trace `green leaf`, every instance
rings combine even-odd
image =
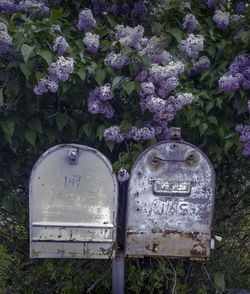
[[[164,25],[163,23],[156,22],[152,22],[152,31],[154,35],[159,35],[161,32]]]
[[[86,72],[85,69],[81,68],[75,73],[82,79],[80,80],[85,81],[86,76]]]
[[[24,136],[27,141],[32,145],[35,146],[36,136],[36,132],[32,131],[34,130],[29,129],[28,128],[25,132]]]
[[[217,99],[216,97],[216,105],[221,109],[223,101],[223,98],[222,97],[218,97]]]
[[[221,139],[224,140],[225,135],[225,131],[224,128],[220,127],[217,129],[217,132]]]
[[[1,124],[3,131],[11,138],[13,135],[15,124],[15,122],[13,121],[9,121],[10,120],[6,121],[2,121]]]
[[[64,16],[62,11],[57,9],[52,9],[50,13],[50,22],[53,24],[58,20],[62,18]]]
[[[118,76],[114,78],[112,82],[111,89],[112,92],[115,88],[116,90],[116,86],[117,88],[120,84],[121,78],[122,77]]]
[[[0,88],[0,108],[3,104],[3,88]]]
[[[240,35],[240,37],[242,41],[245,45],[248,45],[250,42],[250,30],[246,31],[243,31]]]
[[[26,44],[23,44],[21,47],[21,52],[23,56],[25,63],[27,62],[35,47],[35,45],[32,47]]]
[[[204,70],[201,75],[200,81],[204,80],[211,72],[211,70]]]
[[[66,124],[68,119],[68,117],[67,113],[61,113],[57,115],[56,116],[56,123],[59,130],[60,132]]]
[[[206,107],[206,113],[208,113],[214,106],[214,102],[209,102],[207,106]]]
[[[137,73],[140,68],[140,65],[135,63],[129,63],[129,69],[131,76],[133,76]]]
[[[148,56],[147,55],[143,55],[139,57],[142,62],[144,67],[146,68],[144,69],[148,69],[150,65],[150,61]]]
[[[212,123],[213,124],[218,125],[218,122],[215,116],[209,116],[208,119],[208,121]]]
[[[123,89],[127,92],[126,93],[130,95],[133,91],[134,90],[136,90],[138,93],[140,89],[140,85],[138,81],[129,81],[131,82],[126,82],[122,83],[122,85]]]
[[[37,71],[37,72],[35,73],[36,77],[38,83],[42,78],[46,76],[46,73]]]
[[[126,55],[135,51],[134,49],[128,46],[125,46],[123,50],[123,54]]]
[[[49,66],[51,65],[52,61],[52,55],[50,51],[46,50],[40,50],[36,53],[39,55],[46,61]]]
[[[179,43],[181,42],[182,38],[182,31],[178,28],[170,28],[172,29],[168,29],[167,32],[168,32],[175,37],[175,38],[178,42]]]
[[[97,69],[99,70],[96,70],[95,74],[95,78],[97,82],[99,85],[100,86],[102,86],[104,82],[106,75],[106,70],[102,69]]]
[[[92,125],[89,123],[82,125],[79,131],[80,132],[84,132],[88,138],[89,139],[91,138],[92,132]]]
[[[225,284],[224,273],[215,273],[214,278],[214,283],[217,289],[219,289],[223,291],[224,291],[225,287]]]
[[[107,141],[105,142],[108,147],[111,153],[113,151],[115,144],[115,142],[111,141]]]
[[[228,141],[227,139],[224,147],[224,149],[226,153],[227,154],[229,150],[234,144],[234,140],[233,139],[229,139]]]
[[[28,66],[26,65],[28,64],[22,63],[20,65],[21,72],[22,71],[25,76],[26,80],[28,80],[30,75],[31,75],[31,72]]]
[[[132,123],[129,122],[125,120],[124,119],[121,123],[120,130],[121,133],[127,132],[127,131],[131,130],[132,127]]]
[[[200,135],[202,136],[205,132],[207,130],[208,126],[206,123],[201,123],[199,126]]]
[[[30,129],[36,132],[42,133],[42,128],[40,120],[36,118],[34,118],[30,120],[27,125],[28,125],[29,129]]]
[[[99,141],[101,141],[103,138],[104,132],[106,128],[106,126],[104,125],[102,125],[98,127],[97,132],[97,136],[99,137]]]

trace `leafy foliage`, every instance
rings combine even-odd
[[[215,234],[223,237],[223,241],[218,244],[209,261],[205,264],[183,260],[173,260],[162,258],[126,261],[126,293],[213,293],[235,288],[246,288],[249,280],[247,259],[249,247],[249,209],[247,205],[248,188],[247,157],[241,156],[242,144],[239,133],[234,130],[237,124],[249,125],[248,100],[249,94],[246,89],[239,88],[230,94],[218,88],[218,81],[228,70],[235,57],[240,53],[249,51],[249,6],[244,11],[244,16],[236,21],[231,21],[228,29],[220,30],[213,21],[214,10],[197,0],[187,5],[182,1],[147,1],[145,15],[138,16],[134,10],[136,1],[127,1],[129,11],[125,16],[116,2],[118,11],[111,8],[115,1],[106,1],[106,13],[98,13],[96,1],[65,0],[59,6],[58,1],[50,1],[50,10],[43,17],[39,17],[42,8],[33,14],[30,7],[10,14],[0,5],[0,21],[6,25],[8,34],[12,40],[12,49],[0,55],[0,206],[0,293],[111,293],[111,261],[62,260],[30,260],[28,254],[28,179],[33,165],[41,154],[53,145],[68,142],[73,142],[94,147],[102,152],[112,161],[114,172],[118,172],[122,167],[129,171],[133,163],[142,151],[161,138],[156,135],[147,140],[126,138],[119,144],[105,139],[105,130],[114,125],[120,126],[120,133],[125,136],[134,127],[142,130],[149,122],[153,128],[158,126],[153,113],[148,110],[142,111],[140,104],[141,83],[136,77],[140,71],[150,69],[152,62],[148,53],[142,54],[139,47],[128,44],[123,46],[123,39],[115,40],[116,26],[121,24],[133,27],[139,24],[144,27],[144,37],[154,36],[165,42],[164,50],[173,56],[173,60],[182,60],[186,70],[179,74],[179,85],[166,95],[176,95],[181,92],[194,94],[194,101],[175,113],[174,120],[168,120],[167,126],[177,126],[182,128],[182,137],[202,149],[210,158],[217,173],[217,188],[214,219]],[[182,26],[186,13],[193,13],[199,24],[194,33],[204,37],[204,49],[198,54],[209,57],[212,66],[194,75],[192,59],[181,54],[177,47],[188,37]],[[42,96],[34,95],[34,88],[41,80],[52,76],[49,70],[59,59],[52,48],[58,35],[63,37],[70,46],[62,56],[74,59],[74,70],[66,80],[57,79],[58,89],[54,92],[49,90]],[[84,33],[77,29],[78,15],[85,7],[95,11],[96,26],[91,30],[101,38],[97,54],[91,53],[83,42]],[[108,101],[114,110],[114,116],[109,118],[101,111],[95,114],[90,113],[88,107],[90,92],[109,83],[114,98]],[[234,16],[238,1],[215,1],[218,8]],[[105,66],[105,59],[112,49],[117,55],[113,63]],[[166,66],[169,61],[165,60],[160,66]],[[122,6],[126,1],[120,1]]]

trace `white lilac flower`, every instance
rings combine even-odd
[[[77,26],[78,30],[81,31],[87,32],[91,30],[92,28],[96,26],[96,22],[94,18],[91,10],[86,8],[81,11],[79,15],[79,18]]]
[[[178,48],[183,54],[188,56],[192,58],[196,58],[198,56],[199,52],[203,50],[204,41],[204,37],[201,35],[195,35],[191,33],[186,40],[182,40],[180,46],[179,44]]]
[[[4,54],[5,53],[10,52],[12,47],[12,39],[9,35],[7,30],[7,26],[2,22],[0,22],[0,55]]]
[[[176,96],[174,103],[176,110],[178,111],[182,109],[182,107],[188,104],[191,104],[194,99],[194,97],[192,93],[178,93]]]
[[[189,34],[193,32],[197,27],[199,23],[198,22],[194,15],[190,13],[188,13],[185,17],[183,25],[183,29]]]
[[[140,95],[141,96],[154,95],[155,93],[155,87],[153,83],[151,82],[143,82],[142,84],[141,82]]]
[[[219,80],[219,88],[224,91],[228,91],[226,92],[231,93],[233,92],[239,88],[239,84],[238,79],[229,74],[224,74]]]
[[[120,133],[120,127],[118,126],[113,126],[109,128],[104,131],[104,139],[107,141],[114,141],[118,143],[120,143],[125,139],[125,135],[122,133]]]
[[[55,54],[59,57],[63,55],[67,50],[69,47],[68,43],[67,42],[64,38],[65,37],[59,36],[57,36],[54,42],[53,47],[53,52],[55,52]]]
[[[230,13],[228,12],[224,12],[220,10],[216,10],[215,13],[215,15],[213,17],[214,22],[215,22],[217,27],[222,30],[228,29],[227,28],[229,24],[230,17]]]
[[[74,59],[70,57],[65,58],[62,56],[55,62],[57,63],[52,63],[51,67],[48,68],[49,71],[51,75],[57,77],[58,81],[59,80],[65,81],[69,79],[68,78],[69,74],[73,73],[74,67]]]
[[[118,25],[114,28],[116,29],[115,39],[120,42],[121,46],[123,47],[128,46],[133,47],[137,49],[140,49],[140,42],[144,33],[144,28],[140,25],[137,26],[133,28],[128,26]]]
[[[99,35],[93,34],[89,32],[88,31],[85,35],[84,40],[83,38],[83,43],[87,46],[87,50],[92,53],[94,54],[97,53],[100,45],[99,42]]]
[[[100,87],[99,90],[99,99],[103,101],[105,101],[110,100],[114,98],[114,93],[111,92],[111,85],[107,83],[108,84],[104,84],[106,85]]]

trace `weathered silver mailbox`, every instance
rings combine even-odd
[[[94,258],[99,259],[114,258],[116,254],[117,206],[118,188],[116,177],[112,172],[112,166],[105,156],[93,148],[75,144],[65,144],[56,146],[48,150],[40,157],[34,166],[30,178],[30,254],[31,258]]]
[[[132,257],[155,256],[184,257],[189,257],[194,260],[204,260],[208,259],[210,255],[211,231],[214,201],[215,185],[215,178],[214,171],[210,162],[204,153],[196,147],[184,141],[172,140],[174,141],[163,141],[152,146],[143,152],[135,162],[132,168],[128,191],[127,213],[126,226],[126,255]]]

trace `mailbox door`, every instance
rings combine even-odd
[[[100,259],[113,258],[116,253],[116,245],[117,201],[118,193],[116,177],[112,173],[112,167],[109,161],[99,152],[92,148],[75,144],[66,144],[53,147],[43,154],[38,160],[34,166],[30,178],[30,254],[31,258],[96,258]]]
[[[184,257],[190,257],[191,259],[204,260],[208,258],[210,254],[211,230],[214,201],[214,191],[215,181],[214,172],[211,163],[203,152],[196,147],[188,143],[181,141],[164,141],[150,147],[141,154],[132,167],[128,190],[126,229],[126,254],[132,257],[155,256]]]

